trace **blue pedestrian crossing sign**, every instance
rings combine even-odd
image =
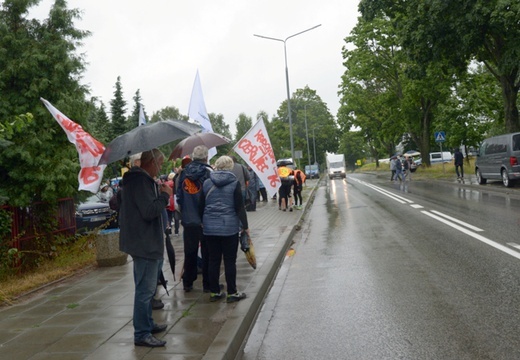
[[[446,139],[445,133],[444,131],[434,132],[435,141],[438,142],[444,142]]]

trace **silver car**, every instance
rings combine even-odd
[[[516,181],[520,179],[520,132],[492,137],[484,140],[480,147],[480,151],[477,155],[475,166],[475,172],[479,184],[486,184],[488,179],[502,180],[504,186],[511,187]]]

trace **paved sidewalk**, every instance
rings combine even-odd
[[[167,331],[156,336],[167,341],[166,347],[154,349],[134,346],[132,318],[134,290],[131,257],[124,266],[97,268],[85,275],[64,281],[28,301],[9,307],[0,308],[0,359],[54,359],[101,359],[105,360],[116,359],[234,359],[251,326],[285,254],[317,184],[318,180],[308,180],[303,192],[304,210],[285,212],[279,211],[277,201],[271,200],[265,203],[258,203],[256,212],[248,212],[248,218],[257,258],[257,269],[253,270],[240,250],[237,262],[237,287],[248,294],[246,299],[232,305],[223,302],[209,303],[209,295],[202,292],[201,277],[196,281],[192,292],[185,293],[179,280],[183,257],[181,237],[172,237],[177,257],[176,282],[174,282],[169,265],[165,258],[164,270],[168,285],[169,297],[162,288],[161,296],[165,305],[164,309],[154,311],[154,321],[168,324]]]

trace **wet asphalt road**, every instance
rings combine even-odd
[[[327,180],[322,182],[302,229],[295,237],[294,255],[287,256],[247,342],[241,359],[520,359],[520,196],[489,192],[485,188],[456,186],[412,181],[403,186],[370,175],[354,174],[345,179]]]

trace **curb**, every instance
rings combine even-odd
[[[292,244],[295,233],[301,229],[301,225],[309,208],[313,203],[316,190],[320,185],[322,178],[320,178],[310,192],[308,199],[297,223],[290,229],[285,230],[280,237],[283,240],[278,242],[273,249],[273,252],[277,254],[276,258],[266,260],[265,264],[256,276],[264,279],[259,279],[258,289],[247,289],[252,293],[256,293],[251,302],[238,302],[223,326],[215,338],[202,359],[205,360],[235,360],[242,348],[243,342],[247,337],[269,291],[278,272],[288,250]],[[263,270],[267,272],[264,275]]]

